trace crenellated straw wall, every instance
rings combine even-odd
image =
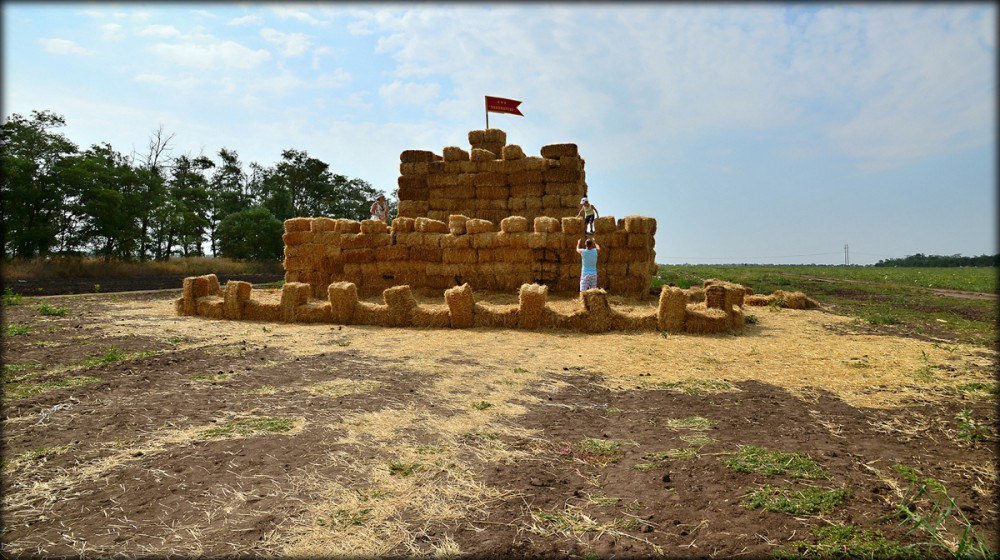
[[[366,296],[392,286],[405,285],[443,289],[469,282],[477,290],[515,291],[523,284],[542,283],[555,292],[570,292],[579,290],[581,260],[575,246],[583,237],[583,219],[574,217],[537,217],[531,221],[519,216],[504,217],[498,227],[490,221],[452,214],[446,222],[424,218],[395,218],[390,229],[380,221],[319,218],[293,218],[285,222],[285,282],[311,285],[313,297],[324,297],[330,283],[346,281],[357,285]],[[601,246],[598,262],[598,287],[615,294],[644,294],[656,272],[654,243],[656,220],[647,217],[629,216],[617,222],[613,216],[596,219],[594,239]]]
[[[685,292],[677,287],[663,287],[657,308],[644,313],[628,313],[611,308],[605,290],[595,289],[580,293],[579,308],[569,313],[560,312],[547,305],[548,286],[534,284],[521,285],[518,305],[493,305],[475,301],[472,289],[467,283],[444,291],[444,305],[419,305],[407,285],[384,289],[382,305],[359,301],[357,285],[349,282],[336,282],[328,286],[322,299],[311,298],[312,286],[293,281],[282,286],[280,302],[255,301],[250,283],[231,281],[222,288],[215,275],[185,278],[182,296],[175,302],[178,315],[195,315],[209,318],[405,327],[469,328],[474,327],[531,329],[545,328],[566,329],[587,332],[620,331],[651,331],[713,333],[742,328],[744,321],[742,306],[745,289],[735,284],[706,286],[704,303],[690,303]]]
[[[506,145],[506,133],[498,129],[469,131],[470,151],[454,146],[442,148],[443,156],[422,150],[408,150],[401,153],[400,176],[398,180],[398,217],[424,217],[445,221],[451,215],[462,215],[498,223],[506,216],[519,215],[531,220],[539,216],[559,218],[578,215],[581,197],[587,194],[584,165],[576,144],[555,144],[542,147],[541,157],[527,156],[518,145]]]

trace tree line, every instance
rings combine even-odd
[[[56,130],[65,125],[64,117],[50,111],[33,111],[30,117],[13,114],[0,126],[0,203],[4,258],[30,258],[49,255],[90,255],[127,260],[167,259],[171,256],[220,256],[241,259],[268,259],[282,256],[283,220],[297,216],[324,216],[357,219],[368,219],[370,203],[382,192],[363,180],[332,172],[328,164],[297,149],[283,150],[280,161],[269,167],[253,162],[245,166],[234,149],[221,148],[213,159],[204,155],[171,155],[173,135],[166,135],[162,126],[151,135],[145,152],[125,155],[106,143],[95,144],[84,151]]]
[[[992,267],[1000,266],[1000,255],[961,256],[960,254],[950,255],[926,255],[920,253],[902,258],[895,258],[879,260],[874,266],[889,267]]]

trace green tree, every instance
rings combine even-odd
[[[219,240],[217,229],[219,224],[226,216],[246,209],[252,202],[252,197],[248,188],[248,178],[239,159],[238,155],[235,151],[222,148],[219,152],[220,162],[212,176],[210,183],[211,205],[209,232],[213,257],[217,252],[217,244]]]
[[[284,230],[282,221],[277,218],[265,207],[256,206],[226,216],[220,223],[217,231],[219,235],[219,247],[222,256],[237,259],[253,259],[258,260],[279,258],[283,251],[282,235]]]
[[[3,224],[4,256],[32,257],[46,254],[59,243],[60,226],[67,221],[65,204],[66,194],[55,177],[55,168],[63,158],[76,153],[78,147],[62,135],[50,130],[66,125],[63,117],[49,111],[32,111],[30,119],[14,113],[0,128],[0,218]]]

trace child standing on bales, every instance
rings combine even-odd
[[[576,217],[583,215],[585,222],[585,233],[595,233],[594,228],[594,221],[599,215],[595,206],[591,205],[587,197],[583,197],[581,200],[581,208]]]
[[[370,209],[371,219],[376,220],[380,220],[384,223],[388,224],[389,220],[387,203],[384,195],[380,195],[376,201],[372,204]]]
[[[581,256],[582,263],[580,285],[580,292],[597,288],[597,269],[598,253],[600,246],[591,238],[587,238],[585,244],[586,249],[581,247],[581,243],[583,239],[578,240],[576,250]]]

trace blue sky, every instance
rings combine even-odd
[[[677,4],[426,4],[421,6],[384,4],[10,3],[3,4],[3,115],[47,108],[67,117],[66,136],[83,147],[105,140],[124,153],[142,149],[159,124],[175,136],[173,154],[216,154],[222,146],[237,150],[244,162],[275,163],[283,149],[300,148],[329,163],[336,172],[368,180],[380,189],[395,189],[401,150],[467,146],[467,131],[484,127],[483,95],[521,99],[524,117],[490,114],[490,122],[531,155],[548,143],[576,142],[584,158],[592,201],[604,215],[646,214],[658,219],[658,262],[843,263],[843,244],[850,244],[853,264],[916,253],[996,253],[996,7],[992,4],[699,5]]]

